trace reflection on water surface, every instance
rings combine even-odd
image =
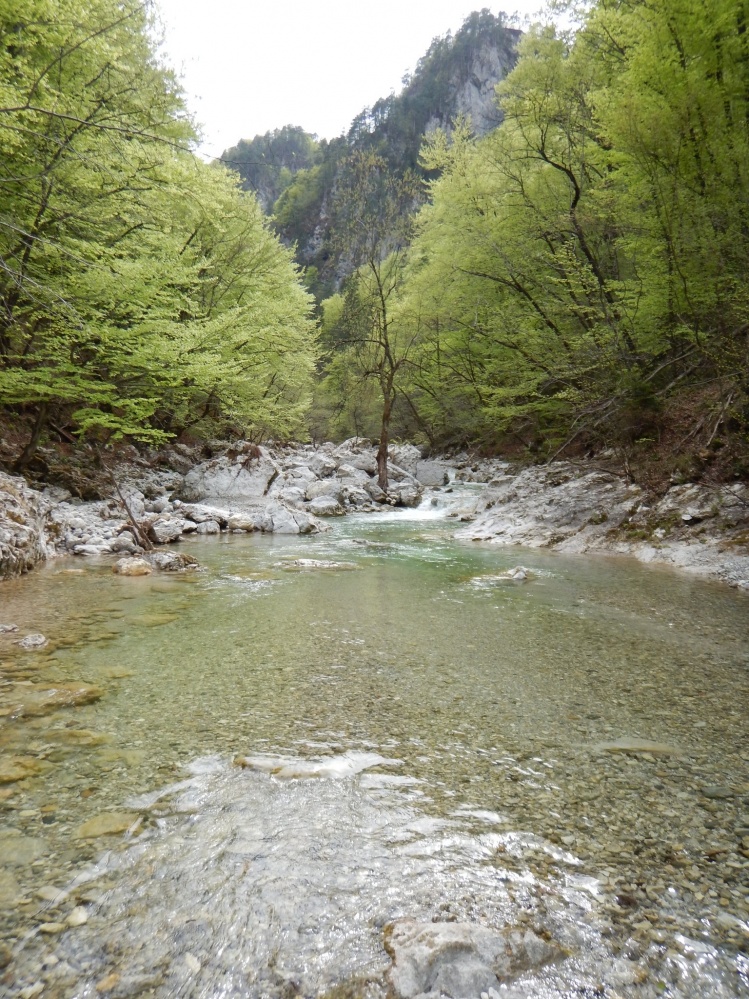
[[[572,957],[514,986],[518,995],[749,996],[744,955],[749,937],[749,753],[745,724],[749,657],[746,598],[722,587],[618,559],[589,559],[453,542],[450,526],[432,510],[346,518],[324,537],[284,538],[231,535],[183,543],[207,568],[197,575],[117,578],[106,563],[60,561],[2,588],[2,618],[51,639],[45,650],[25,652],[1,635],[0,754],[25,760],[29,776],[0,790],[0,904],[3,937],[15,956],[4,975],[11,996],[40,985],[51,995],[312,995],[356,979],[354,992],[379,994],[383,968],[382,925],[398,916],[532,925],[554,933]],[[103,688],[100,701],[38,717],[13,719],[12,707],[31,685],[74,682]],[[279,757],[314,770],[345,754],[370,753],[394,762],[360,772],[286,779],[233,765],[234,757]],[[356,571],[284,572],[283,563],[298,558],[357,563]],[[98,818],[128,832],[83,837],[82,826]],[[508,584],[495,578],[521,562],[530,572],[527,583]]]

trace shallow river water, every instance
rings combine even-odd
[[[383,996],[386,986],[382,927],[398,917],[532,927],[557,940],[569,956],[503,987],[503,997],[749,997],[749,746],[746,727],[749,681],[749,606],[745,594],[620,559],[574,557],[453,541],[454,524],[427,508],[341,519],[325,536],[290,538],[230,534],[182,543],[206,567],[200,573],[128,578],[112,575],[110,563],[61,559],[0,588],[0,622],[19,624],[19,634],[0,635],[0,756],[27,767],[29,776],[0,788],[0,994],[20,997],[159,996]],[[96,684],[104,693],[95,703],[31,717],[14,708],[36,684]],[[51,641],[42,651],[22,651],[13,640],[40,631]],[[530,571],[527,583],[509,584],[494,577],[521,562]],[[336,560],[351,568],[298,570],[296,558]]]

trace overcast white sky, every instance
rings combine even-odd
[[[212,158],[240,140],[289,124],[298,125],[322,138],[332,138],[347,130],[356,113],[401,87],[402,75],[413,70],[434,37],[459,28],[467,14],[488,4],[461,0],[329,0],[156,0],[164,26],[168,61],[181,75],[190,108],[203,127],[203,154]],[[543,0],[507,0],[507,7],[489,5],[495,14],[501,9],[524,17],[537,14]]]

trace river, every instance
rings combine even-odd
[[[0,588],[0,620],[49,637],[48,647],[29,653],[0,635],[0,753],[28,761],[29,776],[0,790],[0,935],[8,965],[0,974],[0,991],[10,996],[270,996],[382,996],[388,959],[382,945],[384,925],[399,917],[533,927],[558,941],[569,956],[502,988],[502,999],[580,997],[749,997],[749,749],[746,726],[749,654],[746,595],[624,559],[578,557],[455,541],[444,510],[426,504],[417,510],[343,517],[323,536],[225,535],[182,542],[204,567],[202,572],[123,579],[104,561],[58,560]],[[14,718],[10,705],[31,684],[75,681],[104,688],[98,702],[34,718]],[[123,828],[109,836],[86,834],[101,815]],[[523,584],[497,578],[518,563],[529,571]],[[337,569],[299,567],[298,558],[347,563]]]

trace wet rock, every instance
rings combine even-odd
[[[95,986],[96,991],[102,993],[108,993],[116,988],[120,981],[120,974],[113,972],[98,981]]]
[[[16,879],[11,872],[3,868],[0,868],[0,907],[4,908],[13,905],[21,893],[21,889]],[[0,838],[0,849],[4,848],[4,842]],[[2,967],[2,962],[0,962],[0,967]]]
[[[38,760],[31,757],[21,756],[14,756],[10,757],[0,757],[0,784],[7,784],[16,782],[39,773],[41,768]]]
[[[394,500],[397,505],[408,507],[415,507],[419,505],[423,494],[422,487],[418,484],[413,484],[408,483],[394,487],[391,486],[388,491],[388,498]]]
[[[71,927],[78,927],[83,925],[88,922],[88,912],[85,906],[76,906],[69,914],[66,919],[66,924]]]
[[[260,756],[250,757],[237,757],[234,761],[235,765],[269,774],[281,780],[322,778],[333,779],[349,778],[370,768],[380,766],[398,766],[402,761],[384,758],[378,754],[352,751],[348,753],[319,760],[293,759]]]
[[[139,817],[136,813],[114,812],[106,812],[98,815],[84,823],[79,827],[76,833],[77,837],[83,839],[95,838],[112,835],[119,835],[126,832],[137,822]]]
[[[5,865],[13,867],[26,867],[46,853],[47,847],[43,839],[20,835],[14,832],[9,834],[0,836],[0,857]]]
[[[45,739],[50,742],[74,746],[82,746],[95,747],[106,743],[110,740],[108,736],[89,730],[83,729],[58,728],[45,731]]]
[[[146,556],[147,564],[152,567],[160,571],[173,572],[201,568],[198,560],[186,553],[167,551],[165,552],[154,552],[150,553]]]
[[[731,788],[721,785],[711,785],[700,788],[700,790],[703,796],[709,799],[718,800],[735,798],[735,793]]]
[[[53,935],[58,934],[65,929],[65,924],[57,922],[47,922],[40,924],[38,928],[41,933],[48,935]]]
[[[544,940],[530,930],[521,929],[494,930],[478,924],[462,923],[426,923],[404,918],[391,924],[385,928],[384,945],[393,962],[388,975],[393,990],[400,999],[408,999],[426,993],[441,993],[454,997],[475,997],[499,986],[523,972],[543,965],[563,956],[561,948]]]
[[[125,576],[139,576],[150,575],[153,570],[151,565],[143,558],[123,558],[117,561],[113,567],[113,572]]]
[[[11,707],[11,717],[36,717],[48,714],[63,708],[75,707],[92,703],[100,699],[104,691],[98,686],[72,682],[52,685],[42,684],[34,684],[28,685],[16,684],[8,691],[0,692],[0,705],[7,704]]]
[[[682,756],[682,750],[672,745],[635,738],[629,738],[625,737],[612,742],[599,744],[596,748],[601,751],[612,753],[618,753],[635,755],[644,754],[655,756]]]
[[[18,631],[18,626],[14,624],[0,624],[0,634],[12,633]]]
[[[322,570],[353,570],[359,568],[356,563],[314,559],[306,558],[300,558],[289,561],[277,563],[277,567],[289,571]]]
[[[22,640],[15,641],[14,643],[25,650],[34,650],[42,648],[48,643],[48,639],[44,635],[37,633],[26,635]]]

